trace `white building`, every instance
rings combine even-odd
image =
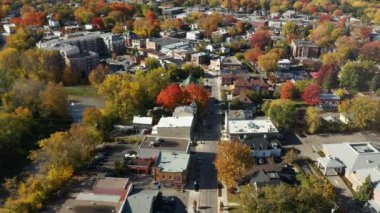
[[[194,31],[192,31],[186,32],[186,39],[191,40],[197,40],[201,38],[201,34],[200,31],[196,30]]]

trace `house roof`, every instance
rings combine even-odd
[[[256,119],[254,120],[238,120],[228,121],[228,130],[230,134],[249,134],[258,133],[256,134],[265,133],[278,133],[277,129],[271,121],[270,119]]]
[[[190,156],[190,155],[186,153],[170,152],[160,152],[160,153],[156,162],[156,167],[159,167],[161,170],[161,172],[182,172],[186,170],[187,170],[189,164]]]
[[[340,100],[340,97],[333,94],[325,93],[321,93],[320,95],[320,99],[323,100]]]
[[[253,79],[252,81],[251,79],[252,86],[253,86],[268,87],[269,87],[269,86],[264,79]]]
[[[177,117],[190,116],[192,117],[194,113],[194,110],[189,106],[180,106],[176,107],[173,113],[173,117]]]
[[[267,173],[262,170],[260,170],[260,171],[256,173],[254,177],[252,177],[250,181],[251,183],[262,184],[273,184],[275,185],[280,183],[280,177],[278,173],[271,172]]]
[[[252,85],[252,84],[249,80],[245,79],[238,79],[234,81],[234,86],[237,87],[251,87]]]
[[[355,143],[351,143],[331,144],[322,144],[323,149],[326,154],[336,158],[343,163],[346,167],[346,171],[350,172],[362,169],[366,169],[377,168],[380,164],[380,152],[368,142],[359,142]]]
[[[152,204],[156,196],[158,195],[159,191],[157,190],[142,190],[137,193],[133,194],[127,198],[126,202],[121,212],[125,213],[146,212],[152,212]]]
[[[234,98],[237,98],[238,99],[240,103],[243,103],[250,104],[254,102],[246,95],[244,94],[239,94],[239,95]]]

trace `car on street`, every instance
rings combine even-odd
[[[135,151],[129,151],[126,155],[125,153],[125,158],[130,158],[134,159],[138,157],[137,152]]]
[[[197,193],[198,190],[199,192],[200,186],[198,182],[199,181],[194,181],[194,189]]]

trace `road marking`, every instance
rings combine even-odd
[[[338,186],[340,185],[338,181],[336,179],[335,182]]]

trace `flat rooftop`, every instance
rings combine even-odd
[[[147,138],[146,136],[141,144],[140,148],[147,149],[163,150],[174,151],[179,151],[186,152],[188,148],[190,142],[189,139],[181,139],[169,138],[161,137],[147,136]],[[153,146],[153,143],[155,143],[159,140],[161,141],[155,146]]]
[[[161,117],[160,121],[159,122],[156,126],[157,127],[191,127],[193,122],[193,116],[188,116],[186,117]]]
[[[128,185],[129,181],[129,179],[127,178],[106,177],[104,178],[98,179],[94,187],[100,189],[100,188],[105,189],[103,188],[110,189],[126,189]]]
[[[272,133],[278,133],[277,129],[271,121],[272,120],[266,119],[260,119],[255,120],[238,120],[228,121],[228,132],[231,134],[253,134]]]
[[[379,150],[378,150],[369,143],[352,143],[350,144],[349,144],[356,152],[360,154],[361,153],[379,153]]]
[[[116,202],[118,203],[112,202],[98,201],[84,200],[70,199],[66,201],[58,212],[61,213],[84,213],[105,212],[117,212],[121,209],[122,205],[122,202]]]
[[[190,158],[190,154],[171,152],[161,152],[161,153],[158,159],[157,158],[156,166],[160,168],[162,172],[181,172],[187,170],[189,163]]]

